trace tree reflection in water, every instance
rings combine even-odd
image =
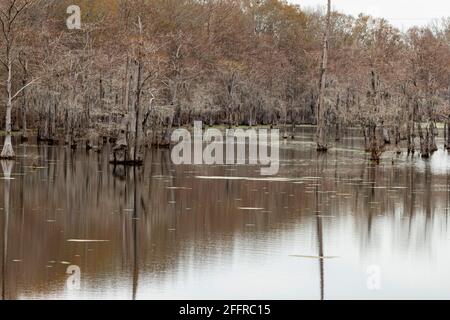
[[[449,171],[446,165],[448,154],[440,150],[429,162],[416,157],[399,157],[394,165],[388,160],[375,167],[359,149],[360,139],[342,139],[340,146],[319,157],[312,146],[300,141],[310,141],[313,133],[304,131],[301,140],[283,145],[280,179],[261,179],[258,168],[249,166],[172,166],[169,150],[162,149],[149,152],[144,166],[139,168],[119,168],[109,164],[107,147],[100,154],[56,146],[32,145],[17,149],[18,159],[13,165],[2,163],[5,178],[9,174],[15,180],[1,180],[0,191],[4,196],[1,214],[2,264],[2,298],[123,298],[127,299],[190,298],[267,298],[307,299],[362,298],[415,298],[435,294],[437,298],[450,297],[446,290],[450,283],[444,273],[450,262],[446,253],[450,247],[450,236],[447,223],[449,204]],[[367,291],[365,270],[369,264],[379,264],[383,271],[383,282],[392,286],[378,293]],[[67,262],[81,268],[81,291],[69,292],[65,286]],[[108,240],[104,242],[68,242],[69,239]],[[414,280],[414,291],[407,285]]]

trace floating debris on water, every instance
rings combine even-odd
[[[194,177],[197,179],[210,180],[232,180],[253,181],[257,181],[278,182],[289,182],[298,181],[299,179],[286,178],[278,177],[267,178],[247,177],[237,177],[217,176],[198,176]]]
[[[290,255],[290,257],[300,258],[309,259],[316,259],[320,260],[327,259],[335,259],[340,257],[334,256],[317,256],[299,255]]]
[[[84,243],[89,243],[104,242],[108,242],[111,240],[102,240],[86,239],[71,239],[67,240],[67,242]]]

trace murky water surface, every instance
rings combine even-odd
[[[106,155],[55,147],[30,145],[17,147],[18,158],[13,164],[2,162],[3,177],[0,181],[1,288],[3,299],[340,299],[450,298],[450,230],[448,221],[450,208],[450,156],[441,150],[430,161],[387,154],[381,166],[372,166],[360,150],[361,138],[345,138],[327,155],[318,156],[311,143],[311,130],[302,129],[296,142],[282,142],[280,174],[274,178],[262,178],[258,166],[176,166],[171,163],[169,150],[149,152],[144,168],[124,170],[110,166]]]

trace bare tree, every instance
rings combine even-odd
[[[5,0],[0,6],[0,20],[1,28],[4,44],[4,55],[0,62],[6,70],[7,75],[6,86],[6,117],[5,126],[6,136],[4,145],[0,157],[2,159],[12,159],[16,157],[13,149],[11,138],[12,132],[12,124],[11,117],[13,102],[27,87],[39,79],[35,79],[24,85],[15,93],[13,93],[13,62],[15,58],[15,40],[17,36],[17,30],[16,28],[18,20],[21,14],[33,4],[37,2],[36,0]]]
[[[331,23],[331,0],[328,0],[327,6],[326,23],[325,32],[323,42],[323,47],[321,65],[320,70],[319,91],[317,105],[317,151],[324,152],[328,151],[326,124],[325,90],[326,90],[327,72],[328,62],[328,57],[329,39]]]

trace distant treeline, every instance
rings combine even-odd
[[[6,129],[8,133],[8,103],[11,108],[11,130],[21,130],[25,140],[28,128],[37,130],[39,140],[54,143],[60,141],[75,147],[85,140],[87,148],[100,148],[104,140],[115,141],[112,162],[140,163],[144,146],[169,144],[171,128],[201,120],[208,125],[225,124],[229,126],[269,124],[284,127],[286,138],[297,124],[317,124],[321,117],[317,111],[319,102],[327,138],[339,139],[344,127],[360,126],[366,136],[366,147],[376,161],[387,143],[392,143],[399,151],[402,140],[410,153],[420,148],[420,154],[427,158],[435,149],[436,122],[450,123],[450,19],[444,19],[424,28],[413,28],[403,33],[384,20],[362,15],[354,17],[331,11],[328,24],[325,3],[323,11],[306,11],[297,6],[278,0],[78,0],[81,11],[81,30],[69,30],[66,25],[67,9],[74,2],[70,0],[2,0],[0,8],[4,28],[0,35],[2,67],[0,72],[2,101],[6,102]],[[321,76],[325,42],[327,51],[326,77]],[[450,146],[450,134],[446,134],[446,146]]]

